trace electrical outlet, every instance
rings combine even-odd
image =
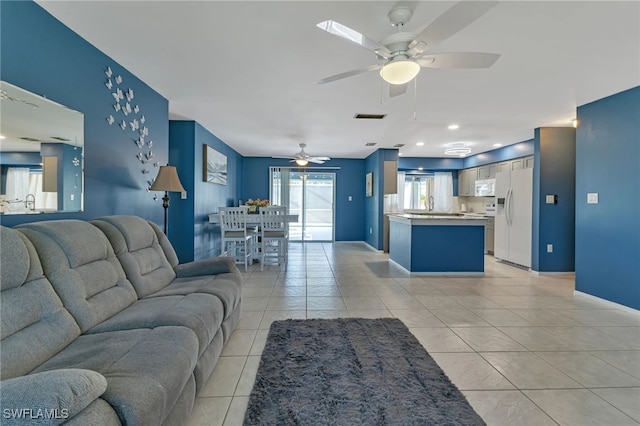
[[[373,232],[372,228],[370,226],[370,234],[374,233]]]
[[[588,193],[587,196],[587,203],[590,204],[598,204],[599,200],[598,199],[598,193]]]
[[[181,192],[181,199],[187,199],[187,192],[185,191],[183,192]]]
[[[74,201],[75,197],[75,196],[74,194],[70,194],[70,200],[73,201]]]
[[[351,202],[352,201],[352,197],[350,194],[348,197],[348,201]]]
[[[553,251],[553,244],[547,244],[547,253],[552,253]]]

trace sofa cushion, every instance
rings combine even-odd
[[[71,313],[83,332],[107,319],[129,306],[137,300],[137,296],[115,255],[111,246],[104,234],[90,223],[78,220],[55,220],[19,225],[16,229],[25,234],[34,245],[41,261],[45,274],[60,297],[66,309]]]
[[[164,250],[161,246],[154,228],[142,218],[134,216],[106,216],[90,222],[100,229],[107,237],[111,243],[115,253],[122,265],[127,277],[133,285],[139,297],[141,298],[158,291],[171,283],[176,276],[173,268],[166,256]]]
[[[13,229],[0,226],[0,297],[2,305],[0,311],[0,376],[4,379],[20,376],[28,373],[57,353],[80,335],[80,329],[69,312],[64,308],[60,299],[47,279],[43,275],[43,271],[36,250],[26,237]]]
[[[180,295],[142,299],[105,321],[86,332],[92,334],[113,331],[143,328],[152,328],[160,326],[183,326],[189,328],[197,335],[199,343],[198,355],[201,355],[208,346],[221,326],[224,313],[223,304],[217,296],[206,294],[191,294],[187,295]]]
[[[196,363],[198,348],[198,340],[192,331],[183,327],[159,327],[152,329],[141,329],[82,335],[66,348],[37,369],[35,373],[63,368],[79,368],[97,371],[107,379],[107,389],[101,397],[115,409],[119,416],[122,424],[139,425],[160,425],[174,408],[183,390],[192,376]]]
[[[219,279],[218,276],[202,276],[196,277],[177,278],[172,284],[153,294],[146,298],[164,297],[168,296],[194,294],[205,294],[214,295],[220,299],[224,306],[224,318],[226,319],[234,310],[241,300],[241,287],[231,280]]]
[[[41,415],[48,420],[47,424],[58,425],[77,415],[103,394],[107,387],[107,381],[102,375],[94,371],[78,369],[60,369],[28,375],[6,380],[0,381],[0,404],[3,414],[12,410],[32,410],[21,412],[29,418],[33,417],[37,418]],[[24,419],[15,418],[9,419],[5,418],[6,424],[24,424]]]

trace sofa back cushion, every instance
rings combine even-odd
[[[121,311],[136,301],[137,296],[130,282],[126,279],[123,269],[118,261],[108,240],[100,230],[87,222],[78,220],[55,220],[21,225],[15,228],[26,235],[34,245],[42,264],[45,276],[49,279],[67,309],[73,316],[83,332]]]
[[[0,297],[2,305],[0,311],[0,347],[0,378],[7,379],[27,374],[56,354],[80,335],[80,329],[69,312],[65,309],[51,284],[44,275],[38,256],[33,246],[25,236],[12,229],[0,226]]]
[[[100,229],[107,237],[113,246],[114,251],[124,270],[128,279],[133,285],[139,297],[143,298],[160,290],[169,285],[175,279],[176,275],[173,267],[177,264],[177,258],[169,242],[156,225],[136,216],[127,216],[122,215],[103,217],[90,222]],[[161,244],[161,239],[165,240],[165,245]],[[166,250],[170,251],[168,257]]]

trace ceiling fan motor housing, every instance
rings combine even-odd
[[[412,16],[413,12],[409,7],[403,6],[399,6],[394,8],[389,11],[388,16],[391,25],[395,27],[402,26],[409,22]]]

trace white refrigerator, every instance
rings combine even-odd
[[[496,204],[494,245],[494,256],[499,259],[530,268],[531,264],[533,189],[533,168],[497,173],[495,190]]]

